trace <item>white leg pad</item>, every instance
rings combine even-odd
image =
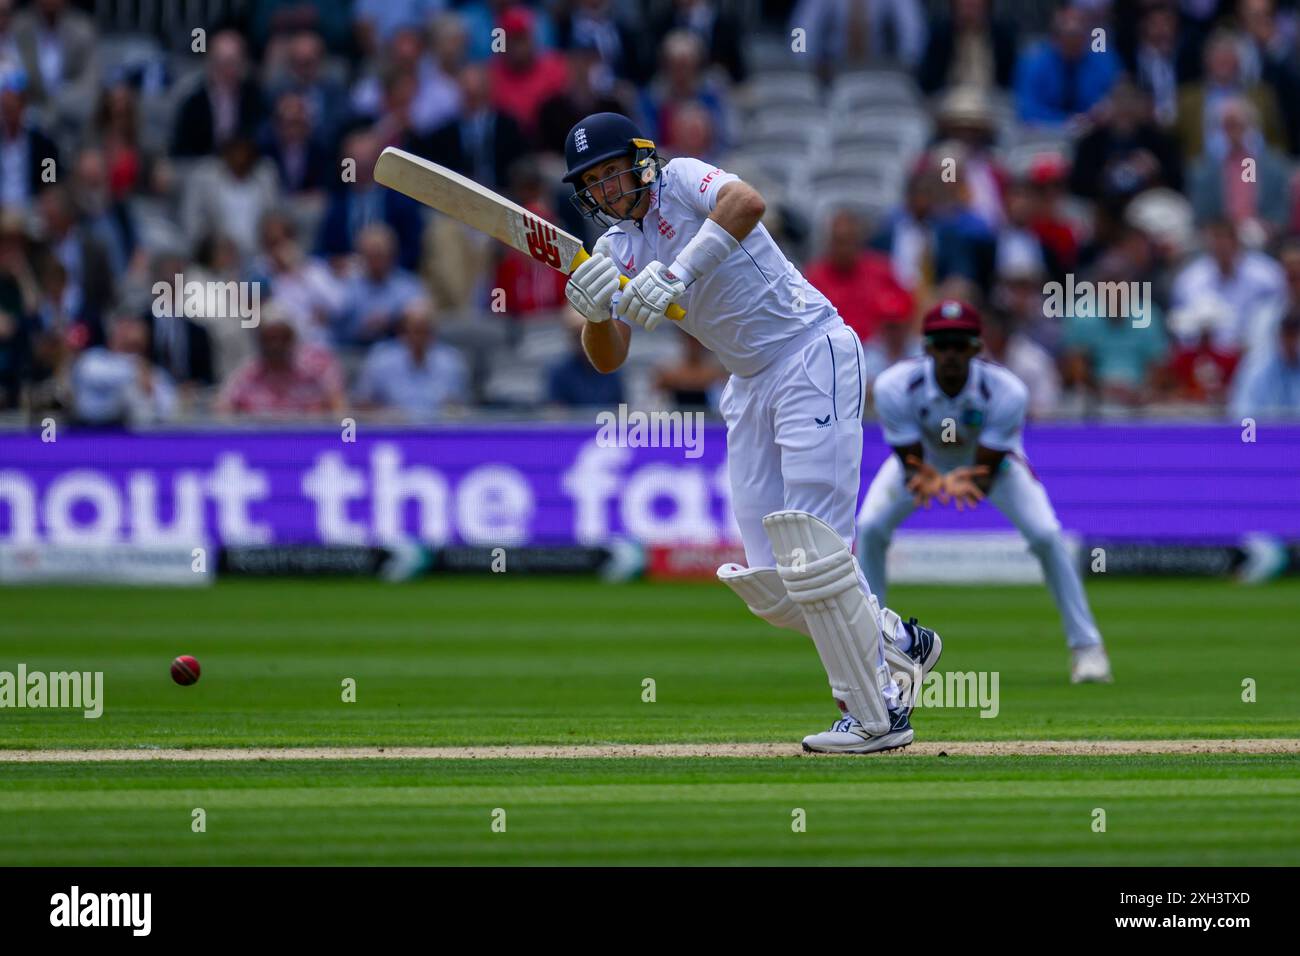
[[[801,607],[790,598],[776,568],[747,568],[737,564],[724,564],[717,571],[717,577],[740,597],[752,613],[777,627],[794,630],[805,635],[810,635]]]
[[[765,516],[762,523],[771,541],[779,575],[791,600],[802,609],[809,631],[827,673],[832,691],[872,735],[884,734],[890,726],[889,716],[882,688],[889,684],[889,668],[883,664],[878,617],[859,581],[856,561],[837,533],[823,521],[802,511],[779,511]]]

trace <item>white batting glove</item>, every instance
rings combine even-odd
[[[657,261],[651,263],[623,289],[623,294],[617,306],[617,314],[649,331],[653,330],[665,317],[666,310],[676,298],[685,292],[685,283],[668,269],[665,264]]]
[[[607,321],[610,317],[610,305],[614,294],[620,288],[618,267],[610,257],[598,253],[580,264],[571,274],[565,288],[566,297],[573,307],[589,321],[596,323]]]

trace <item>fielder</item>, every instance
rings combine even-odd
[[[873,395],[885,440],[894,450],[873,479],[859,515],[859,550],[866,575],[884,601],[886,551],[895,528],[919,505],[927,507],[935,496],[944,504],[953,499],[959,511],[987,497],[1019,530],[1040,563],[1050,591],[1061,615],[1071,655],[1071,681],[1076,682],[1111,682],[1111,667],[1078,573],[1061,534],[1061,528],[1045,490],[1026,463],[1021,437],[1027,401],[1027,387],[1006,368],[974,357],[980,352],[980,315],[971,306],[953,299],[935,305],[923,319],[926,356],[897,363],[876,378]]]
[[[735,176],[691,157],[664,163],[630,119],[615,113],[597,113],[579,122],[566,137],[566,179],[575,189],[573,200],[583,214],[608,228],[565,287],[569,302],[585,317],[582,344],[594,367],[608,374],[625,361],[633,325],[649,330],[664,322],[670,303],[687,309],[682,328],[716,354],[731,375],[720,403],[728,431],[728,468],[734,509],[749,566],[723,565],[717,574],[761,619],[811,636],[842,714],[829,731],[804,738],[806,751],[866,753],[904,747],[914,739],[906,686],[928,673],[942,651],[938,635],[879,606],[851,553],[862,449],[863,379],[861,345],[830,303],[794,268],[759,221],[766,209],[761,194]],[[619,274],[631,280],[620,293]]]

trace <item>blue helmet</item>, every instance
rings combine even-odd
[[[589,188],[581,186],[581,177],[584,172],[601,163],[620,156],[629,156],[638,185],[633,192],[639,193],[649,188],[659,174],[660,162],[654,142],[644,137],[633,121],[619,113],[603,112],[590,115],[577,123],[567,134],[565,145],[566,172],[562,181],[573,184],[575,191],[572,201],[584,216],[614,221],[614,217],[600,208]]]

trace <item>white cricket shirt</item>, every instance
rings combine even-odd
[[[691,283],[676,301],[688,312],[680,326],[716,354],[726,370],[746,377],[761,371],[794,337],[838,315],[832,304],[788,260],[762,224],[757,225],[732,254],[709,274]],[[700,160],[682,157],[667,162],[651,192],[651,207],[640,223],[625,220],[613,226],[595,243],[595,251],[609,255],[629,279],[653,260],[669,266],[715,208],[719,189],[739,178]]]
[[[934,376],[934,364],[929,355],[897,363],[876,377],[873,388],[874,403],[886,442],[895,448],[921,441],[925,460],[942,472],[974,463],[976,446],[1012,453],[1023,458],[1022,431],[1028,396],[1026,386],[1007,368],[979,359],[972,360],[966,384],[957,396],[950,398],[938,386]]]

